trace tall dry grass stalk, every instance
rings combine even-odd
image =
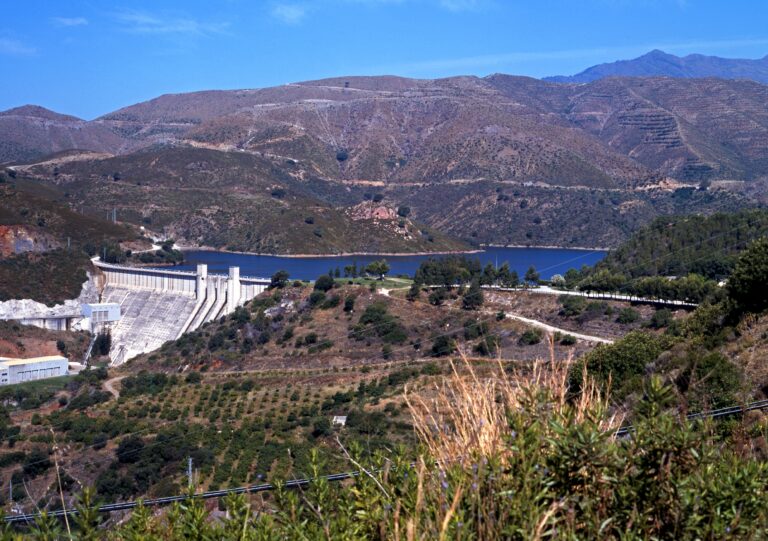
[[[442,463],[468,462],[479,456],[504,458],[510,450],[509,442],[513,432],[508,418],[514,414],[569,416],[578,423],[589,418],[606,430],[616,429],[622,419],[614,415],[607,415],[607,399],[593,379],[584,370],[580,393],[574,397],[569,394],[569,372],[573,364],[572,354],[564,360],[556,359],[553,336],[549,336],[549,360],[541,360],[506,371],[500,358],[491,373],[481,375],[464,352],[460,353],[460,363],[450,359],[451,373],[433,387],[416,392],[405,391],[405,399],[411,413],[417,434],[434,459]]]

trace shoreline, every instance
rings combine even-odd
[[[425,256],[436,255],[469,254],[483,253],[484,249],[468,250],[445,251],[425,252],[348,252],[328,254],[287,254],[265,253],[223,250],[210,247],[177,247],[177,249],[183,252],[198,251],[214,252],[228,254],[289,258],[300,259],[334,258],[355,257],[353,256],[392,257]]]
[[[265,253],[223,250],[211,247],[175,247],[180,251],[185,252],[200,251],[227,254],[272,257],[300,259],[337,258],[352,257],[394,257],[427,256],[455,255],[476,254],[486,252],[486,248],[543,249],[570,250],[592,252],[607,252],[612,249],[606,248],[570,247],[547,245],[528,246],[524,245],[510,245],[484,244],[479,249],[469,250],[440,251],[428,252],[348,252],[328,254],[291,254]]]
[[[511,248],[534,249],[550,249],[567,250],[590,251],[594,252],[597,251],[609,252],[613,248],[597,247],[566,246],[548,245],[510,245],[488,244],[481,244],[481,246],[492,248]]]

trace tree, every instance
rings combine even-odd
[[[385,259],[372,262],[366,267],[366,272],[370,274],[379,275],[379,280],[383,280],[385,276],[390,270],[390,266]]]
[[[467,292],[462,299],[462,307],[466,310],[476,310],[481,307],[484,301],[483,293],[479,283],[477,280],[473,280]]]
[[[335,281],[331,276],[327,275],[320,275],[315,282],[314,289],[318,291],[327,292],[335,286]]]
[[[434,306],[438,306],[442,305],[447,296],[447,292],[445,288],[440,287],[431,292],[428,298],[428,302]]]
[[[417,282],[414,281],[411,285],[406,295],[406,299],[409,301],[414,301],[418,299],[420,295],[421,289],[421,285]]]
[[[538,284],[540,277],[539,273],[536,270],[535,266],[531,265],[528,269],[525,274],[525,282],[531,285],[535,285]]]
[[[436,338],[433,342],[431,350],[432,355],[436,357],[445,356],[452,354],[456,349],[456,345],[454,340],[447,336],[441,335]]]
[[[279,270],[272,275],[270,283],[270,288],[274,288],[283,289],[287,284],[289,277],[289,273],[284,270]]]
[[[559,274],[554,274],[556,275],[553,275],[550,281],[552,286],[561,288],[565,286],[566,285],[566,281],[564,277],[563,276]]]
[[[405,218],[408,217],[411,211],[410,207],[406,206],[400,206],[399,208],[398,206],[397,214],[401,217]]]
[[[34,447],[30,453],[26,457],[22,465],[24,474],[30,477],[35,477],[49,469],[52,464],[49,458],[49,452],[45,449],[41,447]]]
[[[727,290],[730,297],[743,311],[758,313],[768,308],[768,264],[768,238],[764,237],[753,242],[737,260],[732,274],[728,280]]]
[[[489,263],[484,267],[481,279],[481,285],[492,285],[496,283],[497,277],[497,273],[495,268],[493,264]]]
[[[99,333],[94,343],[94,350],[100,355],[108,355],[111,348],[111,335],[109,332]]]
[[[641,388],[641,379],[646,370],[646,366],[657,358],[664,351],[666,343],[663,337],[658,337],[652,334],[638,331],[633,331],[612,344],[600,344],[571,367],[569,374],[569,384],[574,391],[580,389],[583,373],[584,363],[588,373],[602,386],[613,384],[612,391],[617,397],[622,398],[628,394]]]
[[[144,449],[145,445],[143,440],[139,436],[133,435],[125,438],[121,441],[116,450],[116,454],[117,458],[120,463],[134,463],[138,461],[140,452]]]
[[[357,267],[356,263],[354,263],[350,265],[346,265],[344,268],[344,276],[346,277],[357,278],[358,274]]]

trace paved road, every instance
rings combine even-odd
[[[522,288],[506,288],[495,286],[483,286],[484,289],[490,289],[500,291],[523,291],[540,294],[580,296],[594,299],[615,300],[627,301],[663,305],[695,308],[698,304],[678,300],[658,299],[647,298],[617,293],[601,293],[554,289],[549,286],[540,286],[533,288],[526,289]]]

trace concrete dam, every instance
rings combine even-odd
[[[137,355],[158,349],[167,341],[176,339],[186,332],[194,331],[205,323],[232,312],[239,306],[262,292],[269,286],[270,280],[265,278],[241,277],[239,267],[230,267],[228,275],[209,274],[206,264],[198,264],[196,272],[128,267],[93,261],[104,275],[104,286],[101,296],[101,303],[118,303],[121,308],[121,319],[111,327],[112,342],[110,356],[112,364],[120,364]]]

